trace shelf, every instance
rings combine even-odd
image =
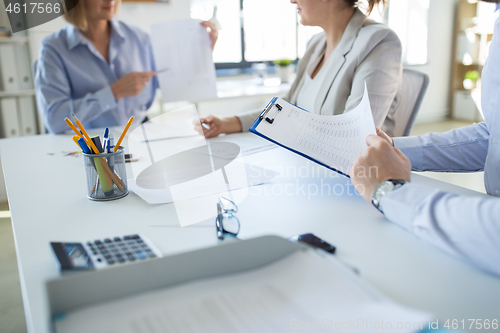
[[[0,37],[0,43],[28,43],[29,41],[28,37]]]
[[[33,96],[37,94],[36,93],[35,90],[25,90],[23,91],[0,91],[0,98],[13,97]]]

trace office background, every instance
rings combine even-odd
[[[419,134],[431,131],[441,132],[480,120],[471,96],[471,89],[457,89],[456,76],[464,69],[457,68],[456,59],[464,56],[459,54],[462,25],[458,21],[466,24],[471,17],[456,18],[459,16],[458,6],[466,0],[411,0],[425,7],[428,5],[425,61],[421,64],[405,64],[405,66],[426,73],[430,78],[430,83],[418,115],[413,134]],[[0,172],[0,300],[0,322],[9,326],[0,328],[1,332],[23,332],[24,318],[10,224],[6,191],[2,172]],[[224,2],[234,2],[237,7],[240,0],[169,0],[165,3],[123,2],[117,18],[126,22],[134,24],[148,32],[151,24],[172,20],[194,17],[209,20],[215,2],[219,2],[218,17],[224,22],[222,6]],[[198,102],[197,106],[202,115],[213,113],[227,115],[262,106],[268,101],[270,96],[287,89],[288,85],[277,86],[275,81],[271,80],[268,87],[251,87],[256,84],[251,71],[243,71],[237,75],[221,75],[218,79],[223,98],[216,100]],[[8,45],[15,45],[26,50],[25,58],[20,65],[12,63],[16,58],[9,57],[5,51],[0,53],[0,68],[16,67],[19,72],[31,72],[30,63],[37,58],[39,43],[41,39],[63,27],[65,23],[62,17],[12,37],[0,37],[0,52]],[[15,107],[19,119],[25,119],[24,123],[36,124],[35,132],[43,133],[43,125],[38,117],[35,104],[30,111],[32,118],[20,115],[20,105],[26,105],[31,98],[34,104],[33,87],[28,84],[24,86],[10,89],[3,82],[0,94],[0,124],[2,137],[10,136],[6,127],[8,115]],[[432,177],[484,192],[482,184],[482,174],[467,175],[441,174],[426,174]],[[177,105],[161,105],[161,96],[158,96],[157,101],[150,111],[151,114],[165,112]],[[8,25],[3,4],[1,3],[0,27]],[[297,39],[305,40],[315,30],[300,30]],[[457,104],[466,105],[469,110],[457,112]],[[283,3],[294,11],[295,7],[285,0],[274,1]],[[257,0],[257,5],[265,6],[270,0]],[[20,130],[13,136],[35,134]],[[231,91],[229,87],[237,86],[240,92]],[[278,75],[271,72],[267,76],[271,79]],[[303,46],[299,46],[297,51],[299,55],[303,50]],[[227,34],[227,27],[223,27],[221,33]],[[11,43],[10,38],[18,38],[15,43]],[[219,40],[219,46],[223,45],[223,40]],[[18,101],[12,107],[12,100]],[[216,51],[214,57],[220,56]],[[228,66],[217,66],[222,69]],[[217,71],[222,74],[229,72]]]

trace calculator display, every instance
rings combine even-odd
[[[93,266],[91,261],[81,243],[62,243],[64,250],[66,254],[70,260],[74,268],[87,268]]]
[[[53,250],[56,255],[63,270],[76,269],[91,269],[94,267],[92,262],[86,251],[81,243],[51,243]]]

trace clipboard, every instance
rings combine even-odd
[[[366,146],[365,138],[371,134],[377,135],[369,101],[368,93],[365,84],[365,93],[359,105],[351,111],[340,115],[328,116],[313,114],[306,110],[277,97],[273,97],[250,128],[249,131],[303,157],[349,178],[350,166]],[[352,148],[346,156],[337,155],[334,148],[328,152],[328,143],[335,143],[336,139],[344,141],[346,145]],[[309,136],[326,140],[311,144],[316,147],[312,150],[303,145],[299,144],[298,139],[305,143]],[[328,163],[336,158],[327,158],[334,155],[343,163]],[[285,130],[292,134],[283,134]],[[304,127],[312,125],[309,130]],[[332,124],[334,128],[327,129]],[[340,145],[339,150],[345,150]],[[276,132],[271,128],[276,127]]]

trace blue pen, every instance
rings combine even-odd
[[[78,141],[79,144],[85,154],[91,154],[91,152],[84,139],[85,138],[80,138]]]
[[[113,151],[112,148],[113,148],[112,146],[114,139],[113,140],[113,135],[112,132],[109,136],[109,138],[107,144],[107,153],[111,153]],[[114,156],[110,156],[108,160],[108,164],[112,172],[114,172]]]
[[[107,151],[108,140],[109,132],[109,128],[105,128],[103,139],[103,146],[104,150],[105,150],[109,153],[108,149]]]

